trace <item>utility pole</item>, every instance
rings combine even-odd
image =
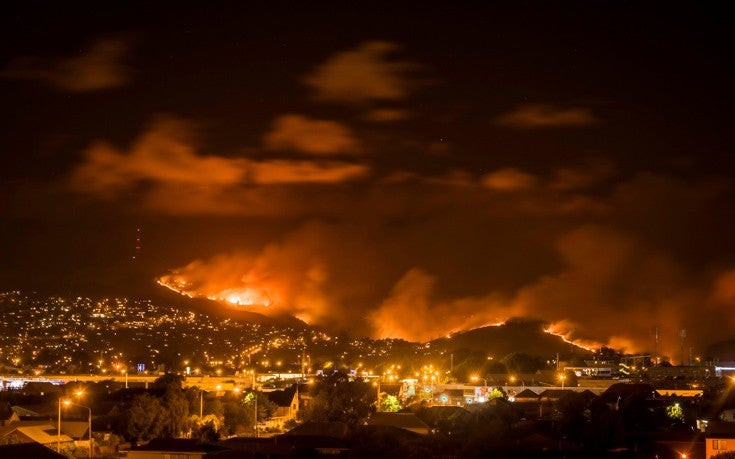
[[[655,356],[654,354],[656,364],[659,363],[659,327],[655,325],[654,329],[655,343]]]

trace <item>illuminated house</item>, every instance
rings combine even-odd
[[[705,433],[706,457],[708,459],[720,454],[728,452],[735,452],[735,423],[719,421],[710,421],[707,425]]]
[[[10,444],[38,443],[46,446],[55,448],[58,442],[62,448],[74,444],[74,440],[63,432],[59,437],[57,428],[47,421],[16,421],[0,428],[0,443]]]
[[[299,392],[297,386],[294,385],[284,390],[279,390],[265,393],[269,400],[277,406],[274,416],[265,423],[269,427],[277,427],[281,428],[285,422],[296,418],[299,408]]]

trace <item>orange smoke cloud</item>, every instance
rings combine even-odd
[[[301,243],[300,236],[279,244],[271,244],[258,253],[241,253],[217,256],[207,260],[197,260],[160,277],[158,283],[184,295],[221,301],[231,307],[242,307],[263,313],[289,313],[311,323],[328,323],[329,304],[333,301],[327,295],[327,282],[329,275],[320,257],[318,248]]]
[[[355,153],[359,144],[348,128],[334,121],[311,119],[301,115],[290,114],[281,116],[275,120],[271,131],[264,136],[263,141],[265,148],[271,150],[292,150],[309,154],[324,155]]]
[[[340,161],[272,159],[260,161],[242,157],[231,157],[199,154],[192,138],[193,128],[187,123],[172,118],[164,118],[157,121],[132,144],[128,151],[121,150],[105,142],[96,142],[85,152],[84,161],[74,171],[70,180],[71,187],[77,191],[88,193],[95,197],[108,199],[127,195],[131,191],[141,191],[144,207],[171,214],[226,214],[253,213],[253,210],[278,207],[274,200],[275,192],[269,192],[269,198],[259,192],[258,187],[318,185],[337,184],[362,178],[369,174],[370,166]]]
[[[245,178],[245,160],[199,155],[191,140],[191,127],[181,121],[168,118],[159,120],[135,141],[128,152],[124,152],[105,142],[99,142],[91,146],[85,153],[85,161],[76,169],[71,182],[78,189],[99,194],[112,194],[134,187],[141,182],[146,181],[156,184],[167,184],[175,186],[207,189],[231,186],[239,183]]]
[[[412,115],[408,110],[392,109],[374,109],[365,114],[365,119],[370,121],[377,122],[390,122],[403,120],[408,118]]]
[[[480,179],[483,185],[493,190],[506,192],[526,190],[532,188],[536,185],[536,179],[534,176],[514,168],[506,168],[485,175]]]
[[[434,286],[436,279],[419,269],[415,268],[408,271],[397,283],[389,296],[369,317],[374,329],[374,336],[381,338],[399,338],[417,341],[427,341],[451,333],[506,321],[510,316],[519,315],[523,312],[514,308],[495,295],[474,298],[470,297],[441,302],[434,300]]]
[[[550,105],[538,104],[531,104],[527,105],[523,105],[510,112],[500,116],[496,120],[497,124],[515,128],[542,128],[559,127],[582,126],[592,124],[598,121],[589,109],[576,107],[570,108],[561,108]]]
[[[398,48],[396,44],[380,41],[371,41],[362,44],[353,50],[338,53],[319,66],[314,73],[306,78],[305,82],[316,91],[318,97],[322,99],[350,103],[360,103],[370,100],[380,99],[384,100],[401,99],[407,96],[412,82],[404,74],[415,66],[407,62],[388,60],[389,55]]]
[[[250,288],[245,298],[264,297],[270,301],[268,308],[308,317],[312,323],[358,334],[423,341],[457,331],[502,322],[511,317],[538,319],[550,324],[548,331],[589,349],[602,344],[632,352],[654,350],[653,328],[659,328],[661,352],[679,363],[678,330],[688,329],[686,345],[702,352],[708,343],[730,337],[735,301],[735,276],[732,271],[689,270],[666,245],[653,242],[635,226],[666,202],[675,190],[687,189],[677,200],[677,207],[711,198],[710,187],[685,187],[680,183],[649,176],[639,177],[618,187],[611,196],[593,199],[608,211],[594,214],[581,204],[564,216],[571,222],[549,224],[549,219],[565,211],[569,197],[594,198],[564,191],[552,192],[540,180],[535,188],[516,194],[490,192],[464,173],[434,181],[421,177],[406,176],[380,182],[381,187],[329,225],[309,225],[257,253],[219,256],[174,270],[190,294],[227,299],[228,294]],[[593,215],[600,216],[600,225],[579,224]],[[659,238],[667,228],[660,223],[652,234]],[[714,330],[706,325],[709,321],[728,325]],[[591,182],[574,179],[575,188]],[[609,221],[618,217],[618,226]]]
[[[632,352],[652,350],[652,329],[658,326],[662,333],[661,348],[665,354],[678,357],[677,330],[687,328],[702,311],[704,304],[712,314],[733,306],[735,274],[727,272],[718,277],[711,288],[688,287],[680,267],[665,256],[641,247],[635,239],[621,232],[593,226],[582,227],[566,234],[557,241],[557,248],[564,264],[556,274],[545,275],[509,295],[496,292],[474,296],[443,298],[438,293],[439,279],[418,268],[409,269],[381,299],[373,293],[369,283],[359,286],[355,279],[367,280],[361,269],[377,270],[360,251],[373,252],[372,248],[344,246],[343,234],[313,226],[299,232],[279,244],[271,244],[257,254],[222,255],[203,261],[195,261],[160,278],[161,284],[186,295],[214,299],[234,305],[288,313],[316,324],[359,333],[363,330],[375,337],[425,341],[459,331],[500,323],[512,317],[538,318],[550,324],[545,331],[584,348],[594,349],[604,345]],[[345,252],[363,261],[349,279],[344,277],[344,268],[339,267]],[[360,298],[367,301],[352,301],[347,298]]]

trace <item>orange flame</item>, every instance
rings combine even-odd
[[[565,342],[586,350],[591,352],[595,351],[603,346],[603,344],[590,340],[580,339],[572,339],[572,330],[562,321],[559,322],[551,323],[543,330],[546,333],[559,337]]]
[[[186,281],[180,279],[173,275],[160,277],[156,282],[160,285],[173,291],[191,298],[206,298],[215,301],[219,301],[227,303],[232,306],[259,307],[268,307],[274,303],[268,294],[253,287],[241,288],[232,288],[209,294],[203,294],[197,291],[192,290]]]

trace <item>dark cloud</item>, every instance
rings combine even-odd
[[[129,53],[131,43],[130,39],[116,38],[97,40],[77,56],[71,56],[59,59],[43,59],[30,57],[18,58],[10,62],[0,74],[3,78],[33,80],[44,82],[65,91],[76,92],[94,91],[124,86],[131,80],[132,70],[123,62]]]
[[[514,110],[499,116],[494,120],[498,124],[504,126],[523,129],[544,128],[585,126],[593,124],[599,121],[592,113],[590,109],[578,107],[573,107],[567,108],[541,104],[529,104],[519,106]]]
[[[483,185],[490,189],[501,192],[509,192],[527,190],[536,186],[537,180],[533,175],[526,173],[515,168],[505,168],[484,175],[481,179]]]
[[[390,122],[403,120],[408,118],[412,115],[408,110],[396,109],[375,109],[368,112],[365,116],[367,120],[375,122]]]
[[[399,100],[407,97],[413,85],[407,73],[416,66],[409,62],[390,59],[390,55],[400,49],[396,44],[383,41],[369,41],[361,44],[355,49],[338,53],[317,67],[315,71],[304,80],[315,92],[319,99],[345,103],[361,103],[372,100]]]
[[[565,191],[581,189],[591,187],[599,184],[612,176],[615,172],[615,167],[611,161],[603,159],[590,160],[584,165],[562,167],[555,170],[550,185],[552,189]]]

